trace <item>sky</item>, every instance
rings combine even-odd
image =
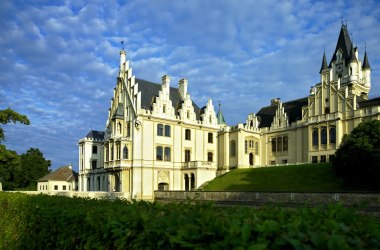
[[[380,2],[372,0],[334,1],[286,1],[270,0],[262,1],[188,0],[166,1],[162,0],[148,1],[78,1],[19,1],[3,0],[0,6],[0,25],[2,32],[0,39],[0,109],[10,108],[28,116],[32,125],[9,124],[1,126],[5,131],[6,141],[2,143],[9,149],[24,153],[31,147],[41,149],[46,159],[52,160],[52,170],[72,162],[74,169],[78,170],[78,141],[92,129],[104,131],[119,65],[119,55],[122,40],[135,77],[159,83],[164,74],[171,76],[171,86],[176,88],[179,78],[187,78],[189,82],[188,90],[193,100],[202,108],[210,97],[217,109],[219,100],[228,126],[244,123],[249,113],[257,113],[261,107],[268,106],[272,98],[281,98],[283,102],[308,96],[310,87],[319,82],[319,75],[324,49],[329,64],[335,48],[342,22],[346,23],[355,45],[359,50],[359,59],[363,60],[364,52],[366,48],[372,70],[372,86],[370,97],[380,97]]]

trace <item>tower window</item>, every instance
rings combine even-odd
[[[93,146],[92,147],[92,154],[97,154],[97,146],[95,145]]]
[[[191,140],[191,130],[190,129],[186,129],[185,132],[185,140]]]
[[[159,136],[163,136],[163,125],[161,124],[157,124],[157,135]]]
[[[213,143],[213,133],[208,133],[208,143]]]

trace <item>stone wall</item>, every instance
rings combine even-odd
[[[273,205],[277,205],[287,207],[313,207],[339,203],[347,207],[355,207],[362,211],[366,211],[380,215],[380,193],[296,193],[274,192],[214,192],[204,191],[200,192],[170,191],[155,191],[155,201],[159,203],[181,202],[189,200],[193,201],[210,202],[219,205],[245,205],[250,206]]]

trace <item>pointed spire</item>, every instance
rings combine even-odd
[[[365,52],[362,68],[365,69],[371,69],[368,59],[368,58],[366,50],[366,46],[365,48]]]
[[[352,48],[352,44],[351,39],[349,33],[347,29],[347,22],[345,26],[342,22],[342,24],[336,47],[336,48],[330,63],[330,67],[333,61],[336,61],[336,54],[339,49],[341,50],[343,55],[343,59],[347,59],[350,55],[350,49]]]
[[[327,60],[326,62],[325,48],[324,51],[322,63],[321,68],[319,73],[322,73],[322,71],[328,69]]]
[[[217,115],[217,123],[220,125],[226,125],[224,117],[221,110],[221,103],[219,100],[219,109]]]

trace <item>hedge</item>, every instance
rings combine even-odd
[[[35,196],[30,195],[0,192],[0,249],[185,249],[344,249],[380,249],[380,228],[378,219],[358,215],[353,211],[336,205],[326,208],[305,208],[289,209],[270,207],[259,209],[244,207],[215,207],[209,204],[196,204],[184,203],[163,205],[141,201],[128,202],[124,201],[90,200],[86,199],[39,195]]]

